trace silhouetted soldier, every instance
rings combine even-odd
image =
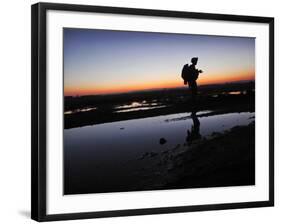
[[[198,79],[199,73],[201,73],[204,71],[196,69],[197,61],[198,63],[198,59],[197,57],[193,57],[191,60],[192,65],[185,64],[182,70],[182,77],[184,80],[184,85],[186,85],[188,83],[190,90],[191,88],[192,100],[194,101],[196,100],[197,94],[197,84],[196,80]]]

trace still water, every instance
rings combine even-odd
[[[138,178],[134,173],[140,168],[137,163],[149,153],[154,153],[150,155],[152,156],[174,148],[188,147],[186,143],[188,135],[194,128],[195,122],[190,113],[179,113],[176,114],[107,123],[64,130],[64,170],[65,180],[64,185],[66,194],[81,193],[85,193],[118,190],[124,189],[124,185],[128,186],[133,186],[133,182],[136,182]],[[198,134],[203,138],[207,138],[211,137],[213,133],[223,132],[236,126],[247,125],[254,120],[255,113],[251,112],[231,113],[212,115],[210,111],[202,111],[196,113],[197,127]]]

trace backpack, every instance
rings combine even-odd
[[[185,64],[182,70],[181,76],[184,81],[185,86],[186,85],[188,81],[192,81],[193,77],[192,76],[192,72],[188,64]]]

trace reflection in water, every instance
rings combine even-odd
[[[245,91],[231,91],[223,92],[220,94],[215,94],[211,95],[211,97],[216,98],[223,95],[246,95],[247,93],[247,91],[243,90]]]
[[[231,91],[226,93],[229,95],[239,95],[243,93],[240,91]]]
[[[83,112],[87,112],[92,111],[97,109],[97,107],[87,107],[85,108],[72,110],[66,111],[65,110],[64,115],[73,114]]]
[[[163,153],[163,154],[171,156],[171,152],[182,152],[186,150],[190,144],[201,138],[208,138],[212,136],[213,132],[223,132],[239,125],[247,125],[254,121],[255,112],[229,113],[225,114],[199,115],[206,112],[201,111],[194,114],[186,113],[181,113],[129,120],[120,121],[64,130],[64,171],[65,189],[68,194],[87,192],[101,192],[124,191],[124,189],[133,189],[134,186],[145,177],[138,174],[144,167],[148,169],[151,165],[152,159]],[[166,161],[157,160],[159,164]],[[199,121],[197,116],[201,116]]]
[[[120,113],[129,112],[145,110],[156,109],[162,108],[166,107],[166,105],[162,105],[156,102],[153,102],[149,103],[145,100],[144,100],[140,102],[132,102],[129,104],[127,104],[116,106],[113,108],[117,111],[113,111],[116,113]]]
[[[187,130],[187,134],[186,141],[189,146],[191,145],[193,141],[201,139],[200,128],[200,122],[196,114],[196,110],[195,112],[192,112],[191,117],[193,121],[193,125],[191,127],[191,131],[189,130]]]
[[[116,111],[114,112],[119,113],[129,112],[138,111],[146,110],[157,109],[167,107],[164,105],[161,106],[153,106],[143,107],[139,107],[127,109]]]
[[[192,112],[191,114],[187,113],[188,114],[184,113],[180,113],[186,115],[184,116],[177,116],[175,119],[173,115],[171,119],[169,118],[164,121],[166,122],[172,122],[186,120],[190,120],[191,116],[192,118]],[[196,116],[200,116],[204,115],[206,117],[214,111],[209,110],[206,110],[202,111],[196,112]],[[181,114],[176,114],[179,115]]]
[[[242,95],[240,94],[244,95],[247,94],[247,91],[230,91],[228,92],[223,92],[223,94],[228,95]]]
[[[199,125],[200,127],[200,135],[203,137],[211,136],[213,132],[222,132],[236,126],[243,125],[247,125],[254,120],[255,113],[249,112],[221,114],[209,116],[200,116],[200,126],[196,120],[200,113],[197,111],[196,116],[190,116],[190,113],[181,113],[129,120],[120,121],[89,126],[67,129],[64,130],[64,148],[66,152],[65,157],[78,162],[74,156],[85,157],[93,163],[102,163],[105,158],[108,161],[111,156],[114,161],[120,160],[137,158],[148,150],[159,151],[163,150],[163,146],[169,148],[173,148],[178,144],[182,144],[186,142],[187,125],[191,133],[199,133]],[[159,144],[159,138],[164,138],[167,142],[163,145]]]
[[[138,107],[143,106],[144,103],[145,105],[146,101],[141,101],[143,102],[132,102],[132,103],[119,106],[116,106],[115,109],[125,109],[134,107]]]

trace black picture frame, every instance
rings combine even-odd
[[[232,15],[188,12],[180,11],[171,11],[131,8],[108,7],[83,5],[42,3],[32,4],[32,14],[31,21],[32,29],[31,33],[32,39],[31,57],[32,61],[31,67],[32,83],[32,103],[31,107],[32,135],[32,148],[31,161],[32,159],[31,174],[32,179],[31,186],[31,218],[37,221],[48,221],[78,219],[125,216],[168,213],[186,212],[229,209],[246,208],[274,206],[274,18],[266,17]],[[46,131],[47,124],[46,117],[46,21],[46,12],[49,10],[58,10],[82,12],[95,12],[119,14],[134,15],[185,18],[212,20],[249,22],[269,24],[269,107],[269,188],[269,201],[264,201],[203,205],[190,206],[168,207],[136,209],[78,213],[60,214],[48,215],[46,212]]]

